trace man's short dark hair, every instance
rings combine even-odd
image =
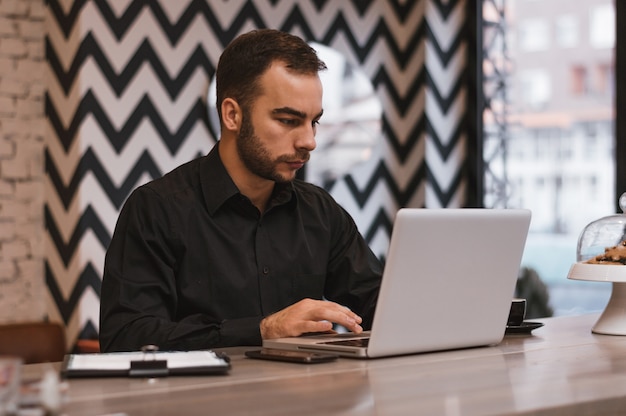
[[[221,104],[225,98],[229,97],[235,99],[243,109],[249,109],[254,99],[261,94],[259,83],[259,79],[275,60],[283,62],[289,70],[298,74],[311,75],[327,68],[325,63],[318,58],[316,51],[300,38],[285,32],[271,29],[258,29],[239,36],[226,47],[219,60],[216,75],[217,109],[221,121]]]

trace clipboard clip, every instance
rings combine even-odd
[[[167,365],[167,360],[156,360],[156,353],[159,348],[155,345],[146,345],[141,347],[141,350],[144,354],[142,360],[134,360],[130,362],[129,377],[135,377],[152,378],[168,376],[169,373]],[[151,354],[151,359],[147,359],[147,354]]]

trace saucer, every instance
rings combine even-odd
[[[510,334],[529,334],[533,330],[544,326],[544,324],[539,322],[524,321],[521,325],[517,326],[511,325],[507,325],[505,333]]]

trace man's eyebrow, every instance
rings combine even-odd
[[[292,108],[290,107],[284,107],[280,108],[277,108],[272,111],[272,114],[286,114],[298,117],[303,119],[306,118],[306,113],[303,112]],[[323,113],[323,110],[313,118],[317,119],[321,117]]]

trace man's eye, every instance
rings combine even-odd
[[[296,125],[297,124],[297,120],[293,119],[279,119],[279,121],[283,124],[290,126]]]

